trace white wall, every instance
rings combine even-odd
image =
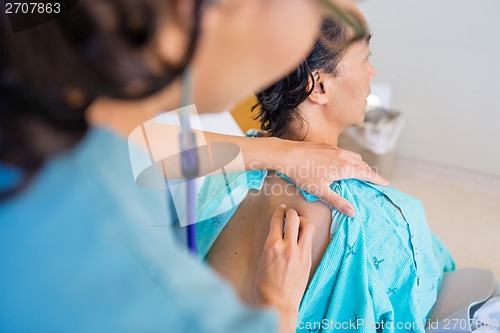
[[[366,0],[359,3],[359,7],[365,14],[373,34],[372,43],[372,61],[378,71],[374,81],[391,85],[391,105],[405,114],[406,126],[397,150],[399,155],[500,176],[500,0]]]

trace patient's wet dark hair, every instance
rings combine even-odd
[[[320,70],[331,75],[337,75],[337,67],[344,54],[348,37],[348,33],[346,27],[330,18],[326,18],[323,22],[319,35],[311,52],[303,63],[298,66],[295,70],[284,78],[262,91],[256,94],[258,102],[252,107],[252,111],[259,108],[259,112],[255,118],[261,121],[261,129],[270,131],[272,136],[281,137],[288,133],[290,124],[292,120],[299,119],[302,126],[304,121],[300,116],[297,108],[313,91],[315,82],[313,75],[313,71]],[[344,45],[344,47],[332,48],[331,45]],[[328,45],[323,41],[325,39],[330,42]]]
[[[48,158],[71,148],[83,137],[87,129],[85,110],[94,99],[104,95],[123,98],[138,98],[152,93],[167,85],[181,74],[192,56],[197,39],[201,0],[194,0],[193,25],[181,21],[175,15],[179,2],[164,0],[82,0],[65,15],[36,27],[13,33],[5,12],[0,12],[0,164],[23,172],[23,184],[7,190],[0,189],[0,200],[4,199],[25,186]],[[179,24],[186,24],[191,31],[190,41],[182,60],[175,64],[166,63],[159,53],[157,45],[160,30],[165,28],[165,20],[177,20]]]

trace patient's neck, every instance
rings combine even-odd
[[[328,130],[321,131],[317,130],[310,130],[307,134],[303,141],[307,141],[311,142],[328,144],[333,146],[337,146],[338,144],[338,138],[340,134],[340,132],[335,129],[332,129]],[[312,129],[312,124],[311,127]]]
[[[280,138],[297,141],[304,141],[327,144],[334,146],[338,146],[338,139],[345,127],[327,120],[320,116],[311,116],[312,112],[305,113],[301,114],[303,119],[296,119],[291,122],[288,131]]]

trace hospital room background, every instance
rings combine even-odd
[[[376,101],[383,108],[400,112],[405,124],[391,153],[389,179],[392,185],[423,201],[429,225],[449,248],[457,262],[457,267],[478,267],[490,269],[500,278],[500,56],[500,19],[500,1],[444,0],[440,1],[422,0],[365,0],[358,3],[368,21],[373,37],[371,41],[372,60],[377,72],[371,88]],[[260,125],[247,112],[254,102],[253,96],[231,108],[230,113],[213,116],[203,127],[227,133],[243,133]],[[371,166],[378,168],[378,163],[387,163],[387,158],[382,155]]]

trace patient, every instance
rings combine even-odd
[[[353,203],[356,214],[353,218],[346,217],[314,196],[296,187],[283,175],[276,171],[250,171],[250,172],[208,177],[204,185],[199,202],[198,225],[198,241],[201,255],[223,276],[234,285],[243,300],[249,303],[255,302],[253,293],[256,269],[269,229],[269,222],[276,206],[281,203],[293,208],[315,225],[313,249],[313,264],[309,284],[302,301],[299,313],[298,332],[328,332],[336,330],[374,332],[383,328],[388,331],[421,332],[436,299],[443,273],[454,268],[453,260],[447,250],[429,229],[421,202],[393,188],[382,187],[356,180],[337,181],[330,188]],[[341,132],[348,127],[362,122],[371,80],[376,73],[369,60],[369,37],[341,49],[327,47],[328,41],[339,44],[348,36],[344,27],[329,19],[323,23],[321,34],[309,56],[294,72],[257,95],[262,128],[274,136],[294,140],[302,140],[335,145]],[[313,166],[306,172],[322,172]]]

